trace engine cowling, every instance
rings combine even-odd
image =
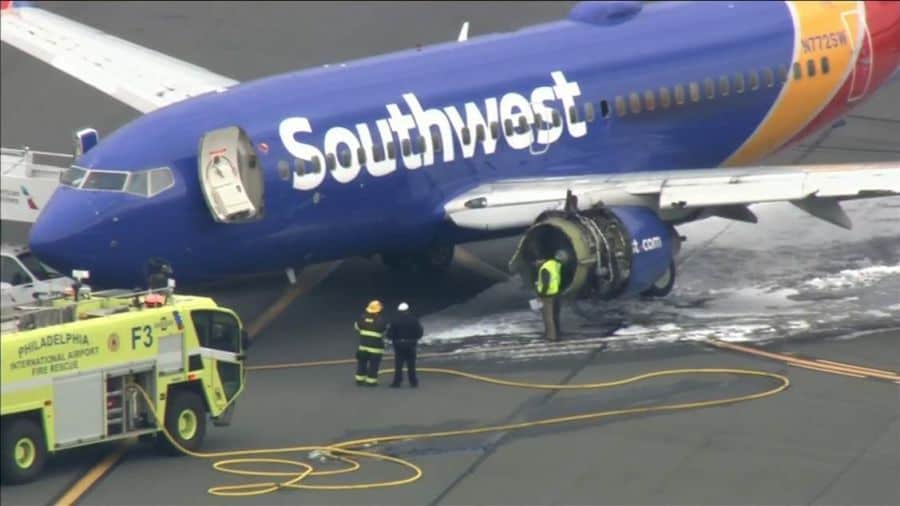
[[[680,246],[679,238],[673,227],[661,220],[652,209],[638,206],[615,206],[598,208],[576,213],[550,211],[542,214],[523,236],[509,265],[511,270],[519,274],[534,287],[541,261],[553,257],[560,248],[568,254],[568,261],[563,264],[560,295],[565,297],[609,299],[639,294],[647,290],[669,269]]]

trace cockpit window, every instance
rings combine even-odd
[[[174,178],[169,168],[161,168],[150,171],[150,176],[149,180],[150,184],[150,196],[153,196],[169,188],[174,185]]]
[[[148,175],[146,170],[142,172],[138,172],[132,173],[129,177],[128,183],[125,192],[145,197],[148,196]]]
[[[72,187],[78,188],[84,180],[87,171],[76,167],[69,167],[66,171],[61,174],[60,180],[61,184]]]
[[[124,189],[128,174],[123,172],[112,172],[90,171],[82,187],[84,189],[121,191]]]

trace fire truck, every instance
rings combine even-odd
[[[62,450],[132,437],[152,438],[170,454],[181,454],[162,434],[159,420],[182,447],[191,450],[198,449],[206,433],[207,415],[215,426],[228,425],[245,380],[243,364],[247,336],[237,315],[208,297],[175,295],[173,279],[164,290],[141,292],[110,291],[93,293],[80,283],[83,273],[65,296],[17,307],[14,315],[3,322],[0,380],[0,426],[2,430],[2,478],[5,483],[23,483],[37,478],[50,454]],[[148,397],[157,415],[149,408]]]

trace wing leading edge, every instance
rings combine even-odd
[[[849,219],[840,208],[839,201],[882,196],[900,195],[900,161],[856,164],[756,167],[735,169],[686,170],[618,175],[592,175],[550,178],[504,180],[479,186],[452,199],[444,207],[447,216],[459,227],[486,230],[499,230],[526,227],[543,211],[563,209],[567,190],[577,197],[580,208],[585,209],[598,205],[642,205],[654,209],[664,217],[692,210],[721,210],[723,214],[740,219],[741,213],[736,211],[747,205],[766,202],[787,201],[821,219],[846,228],[851,226]]]
[[[144,113],[204,93],[224,89],[237,83],[237,81],[153,50],[136,45],[114,36],[39,8],[27,6],[18,6],[11,8],[4,8],[0,17],[0,33],[3,41],[86,83]]]

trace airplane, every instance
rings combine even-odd
[[[607,299],[631,295],[664,296],[672,289],[681,237],[675,226],[711,216],[757,222],[749,204],[782,201],[843,228],[852,226],[841,201],[900,194],[900,162],[760,167],[754,163],[833,124],[899,74],[900,65],[900,3],[880,1],[580,2],[563,19],[510,32],[470,37],[467,22],[455,41],[241,82],[125,41],[36,7],[3,2],[2,40],[144,113],[102,140],[92,128],[76,132],[76,158],[30,232],[30,248],[43,261],[61,272],[86,268],[96,286],[137,286],[166,266],[182,286],[280,270],[295,280],[295,269],[350,257],[380,254],[390,267],[414,265],[424,271],[439,271],[451,264],[454,245],[501,237],[522,237],[509,269],[533,281],[539,261],[565,249],[571,260],[563,267],[563,295]]]

